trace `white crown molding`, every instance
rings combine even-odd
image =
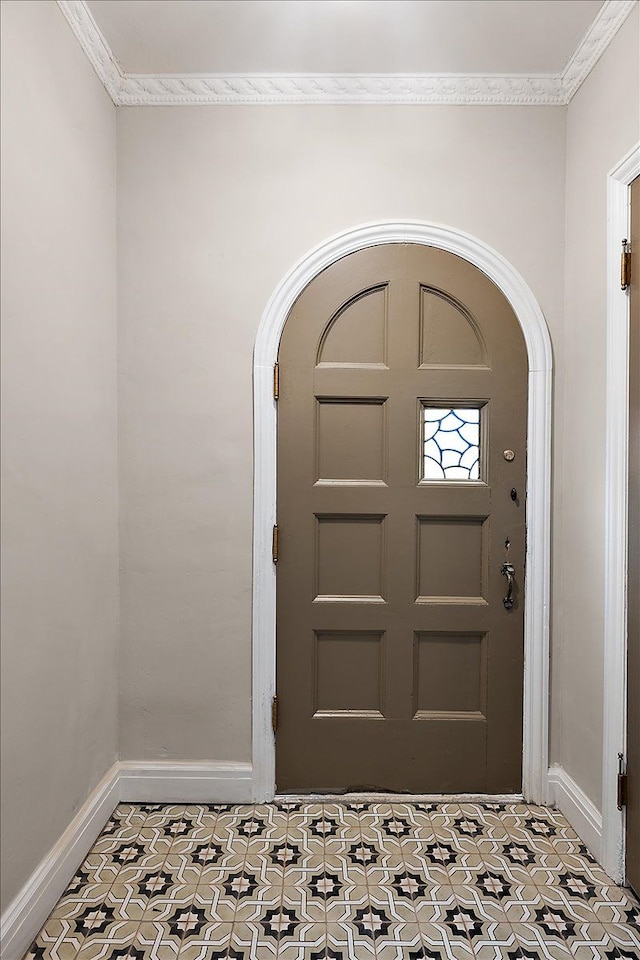
[[[182,105],[375,104],[508,105],[567,105],[639,0],[606,0],[575,52],[560,75],[523,76],[519,75],[353,74],[334,75],[326,74],[266,75],[126,74],[122,70],[84,0],[57,0],[59,6],[114,103],[121,106]]]
[[[118,105],[120,101],[120,91],[125,80],[125,76],[109,45],[95,21],[85,0],[57,0],[58,5],[69,24],[96,73],[114,103]]]
[[[562,72],[561,78],[564,90],[565,102],[568,103],[591,71],[631,12],[639,0],[606,0]]]
[[[140,75],[131,74],[126,76],[119,98],[120,105],[189,105],[208,104],[255,105],[292,104],[365,104],[388,105],[398,104],[485,105],[557,105],[564,103],[562,84],[558,77],[428,75],[406,74],[331,75],[323,74],[295,75],[202,76]]]

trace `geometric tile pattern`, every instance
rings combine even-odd
[[[518,803],[414,803],[392,799],[387,802],[280,802],[258,805],[119,805],[24,960],[341,960],[571,960],[640,960],[640,907],[631,893],[613,884],[557,810]]]

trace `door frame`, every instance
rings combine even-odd
[[[474,236],[459,230],[430,222],[403,220],[368,223],[348,230],[321,243],[304,256],[278,284],[262,315],[255,343],[253,372],[254,406],[253,595],[252,654],[252,732],[253,798],[257,803],[272,800],[275,794],[275,741],[272,730],[271,710],[276,678],[276,575],[272,557],[272,528],[276,521],[277,406],[273,396],[273,370],[285,321],[297,297],[320,272],[344,256],[371,246],[393,243],[413,243],[439,248],[466,259],[489,277],[509,300],[522,329],[528,354],[527,531],[524,626],[523,795],[528,802],[545,803],[547,799],[549,692],[549,598],[550,586],[552,345],[541,307],[523,277],[502,255]]]
[[[618,811],[616,801],[617,792],[618,752],[626,756],[627,630],[626,615],[628,522],[629,412],[629,294],[620,288],[620,260],[621,240],[629,236],[630,218],[630,184],[640,173],[640,144],[638,144],[610,171],[607,181],[607,319],[605,506],[605,612],[604,619],[603,714],[602,866],[617,883],[625,881],[625,810]]]

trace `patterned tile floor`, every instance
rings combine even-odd
[[[416,803],[392,800],[388,802],[287,802],[250,806],[120,805],[28,953],[27,960],[218,960],[428,960],[455,960],[640,958],[640,907],[632,895],[612,883],[557,811],[518,803]]]

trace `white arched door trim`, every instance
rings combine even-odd
[[[466,259],[485,273],[502,291],[513,308],[523,330],[529,361],[528,418],[527,522],[523,758],[523,795],[531,802],[546,802],[548,751],[550,519],[551,409],[552,350],[549,334],[542,311],[525,280],[503,256],[473,236],[459,230],[423,221],[379,221],[355,227],[318,245],[293,267],[274,291],[261,319],[254,351],[254,475],[252,713],[253,763],[253,796],[256,801],[272,800],[275,790],[275,747],[271,724],[271,704],[275,689],[276,639],[276,576],[271,554],[273,525],[276,521],[276,447],[277,405],[273,398],[273,370],[285,321],[296,299],[315,276],[342,257],[369,246],[392,243],[418,243],[443,249]]]

